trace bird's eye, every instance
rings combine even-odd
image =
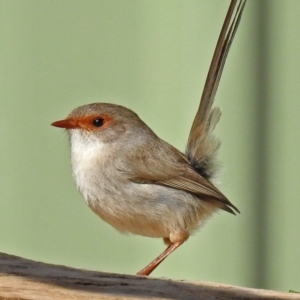
[[[103,126],[104,122],[104,119],[102,118],[97,118],[92,121],[94,122],[92,122],[95,127],[99,127]]]

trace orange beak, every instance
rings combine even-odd
[[[51,125],[56,127],[68,129],[72,129],[79,128],[79,124],[77,122],[73,122],[75,121],[71,119],[66,119],[64,120],[60,120],[52,123]]]

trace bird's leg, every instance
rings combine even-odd
[[[150,275],[153,270],[170,254],[175,250],[182,244],[183,244],[185,240],[181,240],[183,241],[178,241],[168,246],[163,253],[162,253],[149,264],[147,266],[137,273],[137,275],[142,275],[146,276]]]

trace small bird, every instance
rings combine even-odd
[[[100,218],[111,225],[119,231],[150,237],[162,238],[168,246],[165,251],[137,274],[147,276],[171,253],[187,240],[192,232],[198,229],[212,214],[220,209],[235,214],[238,210],[211,182],[217,175],[219,168],[216,162],[216,156],[220,143],[213,135],[213,131],[221,116],[220,108],[212,106],[228,52],[238,26],[246,1],[236,1],[232,0],[222,28],[206,81],[199,107],[192,126],[184,154],[160,138],[132,111],[122,106],[106,103],[95,103],[82,106],[73,110],[66,119],[54,122],[50,125],[66,129],[70,137],[71,159],[73,176],[77,187],[88,205]]]

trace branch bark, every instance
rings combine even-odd
[[[56,299],[60,300],[71,299],[75,300],[96,299],[121,299],[125,300],[140,299],[169,299],[182,300],[233,299],[237,300],[256,299],[276,299],[280,300],[287,299],[300,299],[300,295],[263,290],[244,288],[221,284],[183,281],[176,281],[165,279],[153,278],[149,278],[138,276],[115,274],[82,270],[66,267],[37,262],[14,256],[0,253],[0,300],[4,299],[8,300],[25,300]]]

